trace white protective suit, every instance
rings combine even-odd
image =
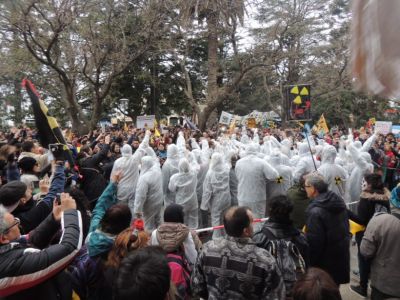
[[[365,175],[373,172],[374,167],[373,166],[371,157],[369,153],[357,150],[353,144],[349,144],[347,147],[351,155],[355,165],[354,169],[353,169],[347,182],[346,191],[347,196],[346,199],[347,203],[359,201],[362,188],[362,182]],[[349,207],[354,211],[357,205]]]
[[[179,161],[178,168],[179,172],[171,177],[168,187],[171,192],[176,193],[175,202],[183,207],[184,215],[184,222],[189,228],[194,229],[198,228],[198,204],[196,191],[197,181],[197,174],[190,168],[188,160],[184,158]]]
[[[293,155],[293,151],[291,150],[292,144],[292,143],[287,137],[280,142],[281,146],[280,148],[282,153],[288,157],[288,161]],[[285,162],[282,163],[286,164]]]
[[[248,135],[247,136],[247,131],[244,126],[242,129],[242,132],[240,141],[242,144],[246,144],[250,143],[251,140],[250,139]]]
[[[319,173],[323,176],[325,180],[329,185],[329,190],[330,190],[340,196],[344,199],[345,198],[346,184],[348,177],[347,171],[341,166],[335,163],[336,158],[337,154],[336,148],[330,145],[326,145],[322,151],[321,156],[321,165],[318,169],[318,173]]]
[[[186,143],[183,132],[181,130],[178,134],[177,140],[176,143],[177,149],[178,147],[179,158],[183,158],[185,156],[186,150]]]
[[[141,171],[136,189],[135,197],[134,214],[142,213],[145,224],[145,229],[150,232],[157,228],[161,223],[161,211],[163,203],[162,176],[159,164],[153,157],[146,156],[141,159]]]
[[[241,206],[248,206],[251,210],[255,218],[261,218],[265,216],[266,210],[266,205],[267,197],[266,192],[267,180],[275,180],[279,175],[277,171],[264,160],[258,157],[257,158],[256,147],[253,145],[249,145],[246,151],[246,156],[240,159],[236,164],[235,170],[238,181],[238,204]],[[256,225],[255,229],[261,228],[261,225]]]
[[[269,156],[273,153],[275,149],[279,149],[281,146],[274,136],[265,136],[263,139],[263,144],[261,147],[261,152],[266,155]]]
[[[173,144],[169,144],[167,150],[167,158],[162,168],[162,182],[164,198],[164,202],[165,208],[171,204],[175,203],[175,193],[170,191],[168,188],[171,176],[179,172],[178,171],[179,157],[178,150],[177,146]]]
[[[200,166],[197,175],[197,184],[196,189],[197,197],[199,204],[199,224],[200,228],[202,228],[207,227],[208,223],[208,213],[206,214],[201,214],[200,207],[202,197],[203,193],[203,185],[209,166],[207,154],[201,150],[195,148],[192,152],[194,155],[196,159],[198,165]]]
[[[117,190],[117,199],[120,201],[129,205],[133,213],[133,208],[136,186],[138,181],[139,175],[139,167],[141,158],[146,155],[146,152],[149,151],[150,153],[150,149],[145,150],[144,148],[150,148],[146,146],[146,142],[148,145],[148,135],[146,135],[144,140],[134,154],[132,156],[132,149],[130,145],[124,145],[121,150],[122,157],[118,158],[114,163],[112,173],[118,171],[122,171],[122,176],[121,180],[118,185]]]
[[[278,172],[279,176],[272,181],[268,182],[267,187],[267,194],[269,200],[277,196],[286,195],[288,190],[293,184],[292,168],[287,166],[282,163],[281,154],[276,150],[272,154],[267,160],[272,167]]]
[[[235,168],[231,167],[229,175],[229,184],[231,199],[231,206],[236,206],[238,205],[238,201],[237,197],[238,193],[238,180],[235,172]]]
[[[203,189],[203,195],[201,203],[201,209],[204,211],[211,211],[211,226],[217,226],[222,224],[222,216],[225,210],[230,207],[231,199],[229,185],[229,173],[230,169],[228,164],[225,163],[222,155],[218,153],[214,153],[211,158],[210,167],[205,177]],[[213,234],[213,238],[215,238],[223,236],[223,230],[214,230]]]
[[[305,173],[310,173],[314,171],[319,167],[320,163],[320,162],[315,159],[310,152],[307,142],[304,142],[299,144],[299,160],[297,161],[293,175],[295,181],[298,182],[301,176]]]

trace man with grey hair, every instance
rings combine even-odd
[[[80,212],[76,210],[76,201],[67,194],[62,193],[60,205],[56,199],[53,204],[53,211],[40,225],[26,236],[21,236],[19,227],[20,221],[11,214],[4,206],[0,204],[0,299],[72,299],[72,287],[66,273],[62,271],[82,246],[82,223]],[[60,243],[44,248],[49,244],[50,240],[60,228],[60,223],[62,232]]]
[[[308,197],[312,199],[306,211],[306,236],[309,244],[310,252],[310,266],[323,269],[331,275],[337,285],[348,283],[350,279],[350,251],[349,253],[350,242],[349,223],[347,209],[343,199],[335,193],[328,190],[328,185],[320,174],[315,172],[306,176],[305,181],[305,189]]]

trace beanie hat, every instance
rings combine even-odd
[[[0,189],[0,204],[2,204],[7,210],[10,213],[16,209],[19,203],[19,200],[24,196],[27,189],[27,185],[25,183],[18,181],[13,181],[3,185]]]
[[[37,162],[34,158],[30,157],[24,157],[18,161],[18,166],[22,171],[26,172],[33,171],[33,169]]]

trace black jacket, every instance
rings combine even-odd
[[[95,207],[95,203],[100,196],[106,187],[107,185],[107,180],[103,175],[103,171],[100,164],[107,156],[109,149],[109,145],[104,145],[100,151],[96,154],[91,157],[84,158],[79,161],[80,168],[80,172],[82,176],[81,187],[89,201],[91,202],[91,206]]]
[[[391,195],[390,191],[385,188],[383,191],[373,191],[369,192],[367,191],[363,191],[360,196],[360,201],[358,205],[357,214],[361,225],[367,226],[369,222],[373,216],[376,211],[380,211],[383,208],[390,212],[390,199]]]
[[[66,274],[62,271],[75,255],[81,246],[82,242],[82,230],[80,226],[80,214],[75,210],[69,210],[64,212],[61,224],[64,224],[62,239],[59,244],[51,246],[42,250],[37,249],[37,247],[45,247],[48,243],[50,239],[59,227],[59,223],[54,221],[53,216],[49,215],[29,236],[29,241],[26,236],[22,237],[19,241],[6,244],[0,245],[0,299],[27,299],[34,300],[44,299],[48,300],[57,299],[72,299],[72,290],[71,285],[67,278]]]
[[[280,222],[271,217],[263,226],[261,230],[254,235],[253,239],[256,244],[260,247],[266,249],[267,242],[270,240],[281,239],[289,240],[293,242],[301,253],[307,267],[309,263],[309,248],[308,243],[303,233],[298,230],[294,226],[291,221],[287,222]]]
[[[329,273],[337,284],[341,284],[348,283],[350,279],[350,242],[351,236],[349,232],[349,223],[348,216],[345,204],[342,198],[333,192],[329,191],[319,195],[309,203],[306,213],[307,217],[306,226],[306,235],[310,249],[310,266],[323,269]]]
[[[52,211],[54,201],[58,193],[62,193],[64,189],[65,180],[64,167],[60,165],[56,167],[56,168],[52,182],[49,191],[43,199],[38,203],[31,199],[25,206],[19,206],[12,212],[14,216],[19,218],[21,222],[20,226],[22,234],[25,234],[36,228]]]

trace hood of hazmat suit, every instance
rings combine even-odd
[[[171,176],[179,172],[178,171],[179,157],[178,150],[177,146],[173,144],[169,144],[167,150],[167,158],[162,168],[162,182],[164,197],[164,201],[166,206],[171,205],[169,204],[175,203],[175,193],[171,192],[168,188]]]
[[[229,185],[229,174],[230,170],[222,155],[218,153],[214,153],[211,158],[210,167],[207,173],[204,183],[202,200],[201,205],[201,210],[209,210],[211,213],[211,221],[213,227],[221,224],[221,217],[224,211],[230,206],[231,200]],[[213,233],[213,238],[221,236],[221,231],[216,229]]]
[[[339,196],[343,198],[345,197],[346,183],[348,176],[346,170],[341,166],[335,163],[337,154],[336,148],[330,145],[324,147],[321,155],[322,161],[321,165],[318,169],[318,173],[319,173],[323,176],[325,180],[329,185],[329,190],[335,193]]]
[[[187,159],[183,158],[179,162],[178,166],[179,172],[171,177],[168,188],[172,192],[176,192],[175,203],[182,206],[185,214],[185,224],[191,228],[197,228],[198,224],[198,203],[196,190],[197,184],[197,175],[190,167],[189,163]]]
[[[157,228],[161,220],[161,215],[160,215],[163,203],[162,176],[159,165],[153,157],[146,156],[141,159],[141,171],[136,189],[135,198],[134,213],[142,213],[145,224],[145,228],[147,231],[151,231]]]

